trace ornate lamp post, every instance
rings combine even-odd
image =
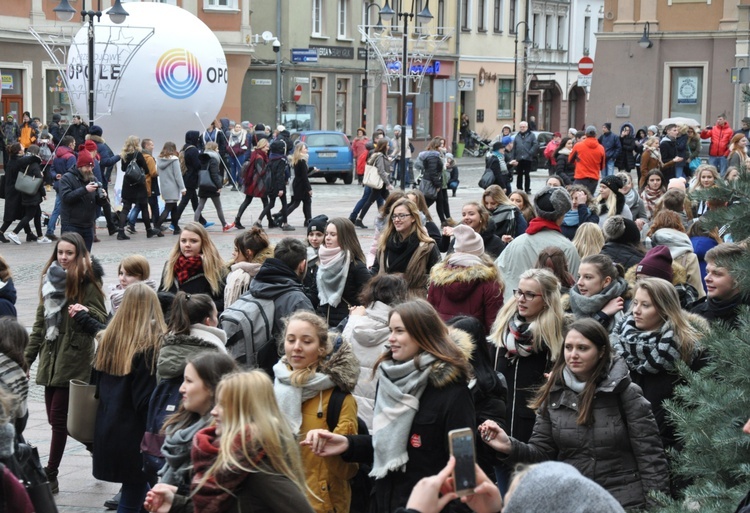
[[[525,36],[522,42],[524,46],[524,72],[522,94],[523,94],[522,109],[522,120],[525,120],[526,112],[526,48],[532,44],[532,42],[529,37],[529,29],[527,21],[519,21],[515,26],[514,57],[514,73],[513,96],[513,124],[515,130],[516,116],[517,94],[517,81],[518,49],[518,45],[519,41],[518,36],[518,30],[521,25],[525,25]]]

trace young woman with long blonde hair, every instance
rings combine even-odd
[[[278,405],[271,380],[261,369],[252,371],[229,374],[222,379],[216,390],[216,404],[211,411],[213,424],[196,433],[192,453],[193,474],[190,497],[176,494],[176,487],[158,483],[147,495],[144,506],[149,512],[195,513],[235,511],[273,511],[281,513],[313,513],[312,509],[305,496],[305,479],[297,441]]]
[[[148,477],[142,472],[143,462],[140,445],[146,430],[146,417],[151,395],[156,386],[156,364],[159,348],[166,331],[166,327],[156,292],[145,283],[135,283],[126,289],[122,302],[111,322],[99,336],[99,344],[94,362],[94,378],[100,399],[97,411],[93,447],[93,474],[96,479],[123,484],[118,509],[123,512],[137,511],[143,501],[148,490]]]

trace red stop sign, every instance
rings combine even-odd
[[[302,85],[297,84],[299,85],[295,86],[293,98],[294,102],[299,102],[301,98],[302,92]]]
[[[584,55],[579,61],[578,66],[578,70],[580,74],[585,75],[590,75],[593,71],[594,60],[589,57]]]

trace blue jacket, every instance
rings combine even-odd
[[[603,133],[598,139],[600,143],[604,148],[606,153],[606,160],[608,161],[616,159],[619,154],[621,150],[621,146],[619,136],[610,131],[610,132],[605,134]]]
[[[76,162],[77,162],[75,153],[69,147],[63,146],[59,146],[55,152],[55,157],[48,171],[51,176],[55,190],[59,192],[59,181],[55,179],[57,175],[64,176],[67,171],[76,167]]]

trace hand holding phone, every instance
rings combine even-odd
[[[473,430],[467,428],[449,431],[448,435],[451,455],[455,458],[456,463],[453,472],[453,478],[455,489],[455,493],[460,497],[473,494],[476,486],[475,464],[476,460],[475,455],[475,447]]]

